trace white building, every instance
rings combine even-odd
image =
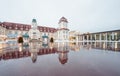
[[[4,25],[0,26],[0,42],[5,40],[6,39],[6,35],[5,34],[6,28],[5,28],[2,26]]]
[[[80,33],[79,31],[70,31],[69,34],[69,41],[72,42],[78,42]]]
[[[69,30],[67,24],[68,22],[66,18],[64,17],[63,17],[59,20],[59,24],[58,22],[59,26],[57,30],[57,36],[58,34],[57,38],[57,41],[66,42],[70,41],[69,40]]]

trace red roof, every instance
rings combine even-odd
[[[22,31],[23,30],[27,31],[31,29],[31,25],[25,24],[16,23],[8,22],[4,22],[0,24],[0,26],[7,28],[5,29],[16,30],[21,30]],[[41,32],[49,32],[53,33],[57,31],[57,29],[55,28],[50,27],[38,26],[38,30]]]

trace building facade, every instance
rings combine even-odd
[[[79,31],[70,31],[69,34],[69,41],[72,42],[78,42],[79,40],[79,36],[77,36],[81,34],[80,33]]]
[[[6,41],[16,40],[17,42],[18,37],[23,37],[25,43],[26,42],[27,42],[32,39],[36,39],[40,41],[47,42],[49,42],[50,38],[52,38],[56,41],[59,40],[68,41],[69,39],[69,30],[67,26],[68,21],[67,20],[65,17],[62,17],[59,21],[59,27],[57,28],[50,27],[40,26],[37,24],[37,20],[35,19],[32,20],[32,24],[31,25],[27,24],[16,23],[10,22],[4,22],[0,23],[0,30],[1,28],[0,33],[0,39],[2,42],[4,40],[1,40],[2,39],[6,39]]]
[[[120,41],[120,30],[111,30],[109,31],[98,32],[92,33],[86,33],[78,35],[77,35],[79,38],[78,37],[79,41],[89,42],[94,41],[100,42],[103,41],[111,41],[109,42],[114,41]]]

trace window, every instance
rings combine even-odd
[[[23,30],[22,26],[21,29],[22,30]]]
[[[17,24],[15,28],[16,30],[17,28]]]
[[[12,34],[12,31],[9,31],[9,34]]]
[[[17,30],[16,32],[15,30],[15,34],[18,34]]]
[[[26,26],[23,28],[26,30],[28,30],[28,27]]]
[[[65,31],[62,32],[65,33]]]
[[[36,34],[36,32],[33,32],[33,34]]]
[[[13,28],[11,27],[10,25],[9,29]]]
[[[43,34],[46,36],[46,33]]]

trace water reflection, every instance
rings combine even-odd
[[[18,46],[19,48],[20,53],[23,49],[23,44],[21,43],[17,44],[20,46]]]
[[[69,46],[72,51],[80,51],[80,50],[81,46],[80,48],[81,43],[69,43]]]
[[[11,43],[13,44],[7,43],[5,46],[7,47],[3,49],[0,49],[0,60],[16,59],[18,58],[31,57],[32,62],[35,63],[37,61],[37,57],[42,55],[55,54],[55,52],[58,56],[58,61],[62,64],[66,64],[68,61],[68,55],[69,51],[80,51],[82,47],[83,48],[88,50],[93,49],[101,49],[105,50],[120,51],[120,43],[118,42],[88,42],[82,43],[84,42],[80,43],[81,42],[77,43],[67,43],[69,42],[65,43],[67,42],[53,43],[46,44],[44,43],[33,42],[29,43],[20,44],[16,43]]]
[[[67,63],[68,59],[69,46],[69,43],[62,42],[60,43],[55,44],[57,45],[57,49],[58,57],[60,63],[63,64]]]
[[[31,58],[33,63],[35,63],[37,59],[37,55],[39,54],[37,54],[39,51],[39,46],[38,42],[30,42],[29,45],[29,50],[31,54]]]
[[[118,51],[120,51],[120,42],[116,42],[118,41],[114,42],[84,42],[83,41],[82,46],[87,47],[88,47],[88,49],[92,48],[105,50]]]

